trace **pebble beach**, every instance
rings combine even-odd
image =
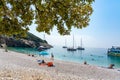
[[[0,80],[120,80],[120,69],[110,69],[103,67],[96,66],[90,65],[86,65],[78,63],[74,63],[65,61],[55,60],[54,61],[49,59],[49,58],[42,57],[38,56],[35,55],[35,57],[29,56],[26,54],[24,54],[16,52],[11,51],[5,52],[5,50],[4,49],[0,49]],[[43,59],[47,62],[51,61],[55,64],[54,65],[53,67],[43,66],[38,65],[37,59],[38,60],[40,60]]]

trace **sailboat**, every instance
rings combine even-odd
[[[81,39],[81,46],[77,46],[79,47],[76,49],[80,50],[84,50],[86,49],[82,47],[82,37]]]
[[[66,43],[66,38],[65,41],[65,46],[63,46],[63,48],[67,48]]]
[[[78,49],[74,48],[74,34],[73,36],[73,47],[67,48],[67,51],[76,51]]]

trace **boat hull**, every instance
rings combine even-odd
[[[76,51],[78,49],[72,48],[68,48],[67,51]]]
[[[79,50],[85,50],[85,48],[76,48]]]
[[[68,48],[65,46],[63,46],[63,48]]]
[[[108,51],[107,55],[110,56],[119,56],[120,58],[120,47],[118,47],[112,46],[112,48],[108,49]]]
[[[108,56],[119,56],[120,58],[120,53],[112,52],[108,52]]]

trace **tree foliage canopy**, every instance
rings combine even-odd
[[[94,0],[0,0],[0,34],[4,34],[9,36],[15,34],[21,34],[26,33],[29,29],[29,27],[27,26],[31,25],[34,20],[36,25],[37,23],[37,28],[35,29],[39,32],[45,32],[49,34],[50,34],[50,31],[56,26],[59,33],[62,35],[66,34],[71,31],[71,28],[74,27],[80,29],[89,25],[90,17],[93,11],[91,4],[92,4]]]

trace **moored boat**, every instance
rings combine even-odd
[[[67,48],[67,51],[76,51],[78,49],[72,48]]]
[[[120,47],[111,46],[113,47],[108,49],[108,53],[106,53],[110,56],[119,56],[120,58]]]
[[[81,39],[81,46],[77,46],[79,47],[76,49],[80,50],[84,50],[86,49],[82,47],[82,37]]]
[[[73,37],[73,47],[71,47],[67,48],[67,51],[76,51],[77,50],[74,46],[74,34]]]
[[[40,46],[36,49],[39,51],[43,51],[51,48],[48,46]]]
[[[76,49],[81,50],[85,50],[85,48],[78,46],[78,48]]]
[[[65,46],[63,46],[63,48],[67,48],[66,43],[66,38],[65,41]]]
[[[67,48],[67,46],[63,46],[63,48]]]

